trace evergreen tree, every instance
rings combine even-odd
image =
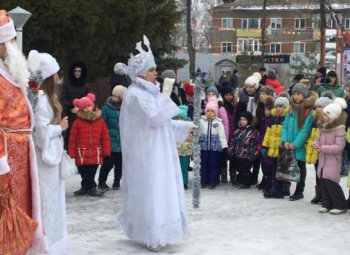
[[[44,1],[30,0],[1,0],[0,9],[10,10],[19,5],[33,14],[24,27],[24,54],[33,49],[52,54],[58,61],[63,71],[67,70],[70,63],[78,60],[85,62],[88,68],[89,80],[110,76],[113,71],[113,67],[116,62],[127,62],[130,52],[136,53],[135,48],[136,42],[141,41],[144,33],[150,39],[152,50],[161,68],[169,68],[174,69],[182,67],[186,62],[176,60],[170,53],[177,49],[171,45],[171,38],[177,18],[175,0],[136,0],[132,1],[118,0],[101,1],[91,0],[48,0]]]

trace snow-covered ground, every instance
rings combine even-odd
[[[199,255],[218,255],[224,254],[247,255],[254,254],[265,255],[312,255],[349,254],[348,238],[350,227],[350,214],[339,215],[321,214],[317,212],[320,206],[309,204],[314,195],[315,172],[311,164],[308,168],[306,187],[303,200],[292,202],[287,199],[281,200],[272,200],[264,199],[261,193],[255,188],[248,190],[238,190],[229,184],[221,184],[214,190],[202,189],[201,208],[196,210],[192,208],[192,189],[186,190],[187,210],[189,220],[190,234],[182,244],[168,246],[158,254]],[[111,255],[134,254],[150,254],[150,252],[141,245],[132,242],[118,230],[115,221],[115,216],[121,205],[121,191],[108,191],[103,198],[83,197],[74,197],[73,192],[80,187],[80,175],[71,178],[66,185],[69,244],[66,255]],[[346,197],[348,197],[348,190],[346,186],[346,178],[342,178],[341,183]],[[112,172],[108,184],[111,185]],[[290,191],[294,192],[295,184]]]

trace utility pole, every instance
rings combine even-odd
[[[191,15],[192,0],[186,0],[187,18],[187,22],[186,26],[187,30],[187,45],[189,57],[189,69],[190,79],[194,79],[195,67],[195,58],[196,58],[195,54],[195,50],[193,46],[192,33],[191,22],[192,24]]]
[[[264,58],[265,51],[266,37],[266,12],[267,0],[264,0],[263,5],[263,16],[261,24],[261,40],[262,44],[261,49],[261,65],[264,66]]]

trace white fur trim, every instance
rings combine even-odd
[[[10,41],[17,36],[17,32],[16,32],[14,24],[11,18],[10,17],[10,22],[2,26],[0,26],[0,43],[4,43],[5,42]]]
[[[1,158],[0,159],[0,175],[2,175],[6,174],[10,172],[10,168],[8,164],[7,157],[6,155]]]
[[[55,58],[53,58],[50,54],[44,53],[40,53],[40,65],[39,70],[41,71],[43,80],[55,74],[59,71],[60,68]]]

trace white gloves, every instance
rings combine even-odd
[[[163,88],[163,93],[169,96],[169,98],[173,90],[173,86],[175,82],[175,79],[167,78],[164,79]]]
[[[197,128],[199,127],[192,122],[189,122],[189,126],[188,127],[190,131]]]

